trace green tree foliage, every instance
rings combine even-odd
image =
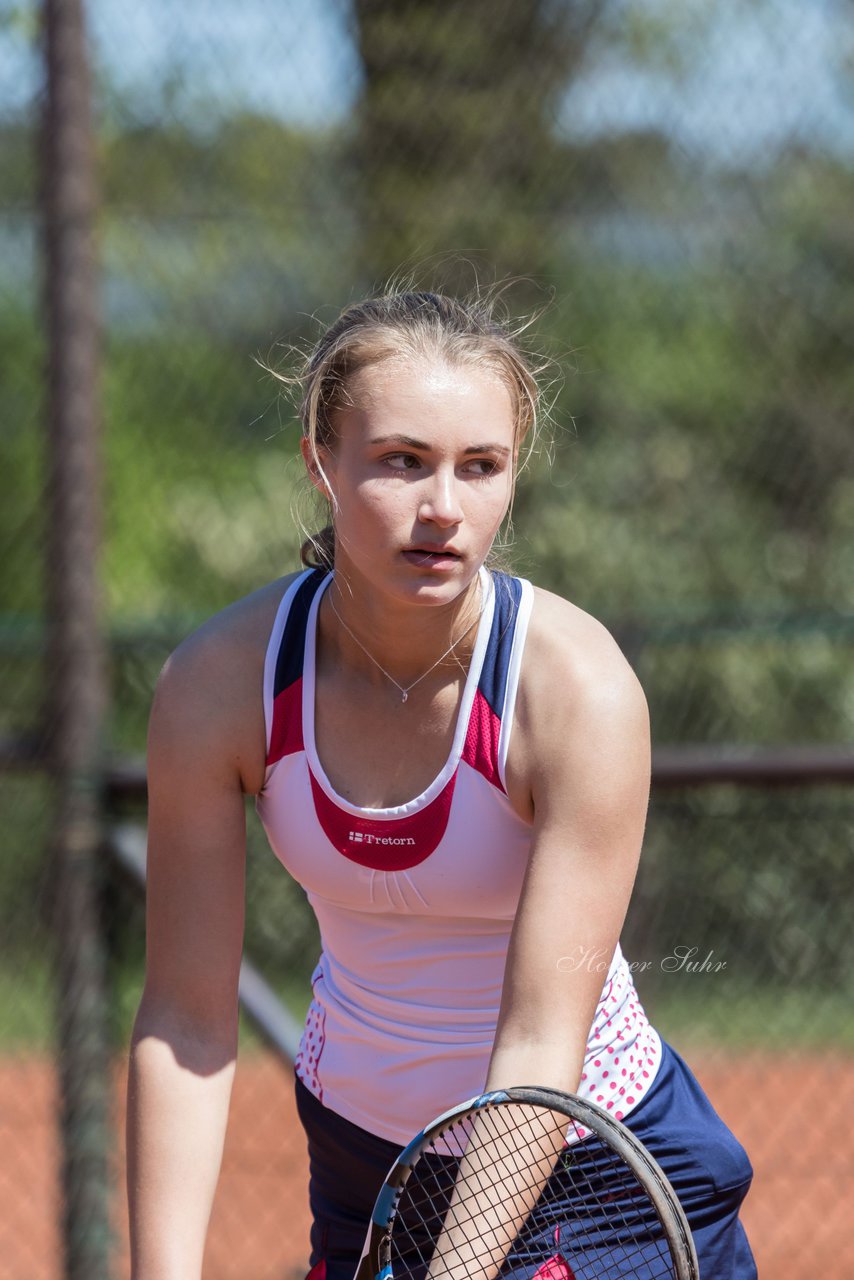
[[[354,6],[365,85],[358,109],[353,157],[356,197],[362,235],[361,267],[366,279],[383,279],[402,264],[438,251],[481,251],[498,272],[537,273],[550,264],[551,220],[560,201],[561,148],[553,129],[560,96],[585,56],[587,36],[604,3],[598,0],[558,6],[549,0],[520,4],[512,0],[473,0],[452,6],[441,0],[355,0]]]
[[[688,258],[677,249],[661,264],[624,251],[618,259],[595,250],[567,265],[566,297],[555,316],[554,330],[568,346],[573,335],[583,335],[556,416],[563,423],[575,418],[576,430],[563,434],[553,467],[520,498],[519,515],[530,520],[535,557],[551,566],[559,590],[581,582],[592,608],[652,617],[679,610],[732,618],[777,615],[794,610],[849,613],[854,605],[852,549],[852,332],[849,291],[852,236],[843,210],[854,194],[854,172],[818,153],[785,154],[754,195],[762,201],[762,216],[746,221],[736,241],[722,239]],[[715,178],[717,198],[738,203],[750,178]],[[697,192],[714,197],[698,173]],[[673,165],[658,172],[680,177]],[[586,573],[593,556],[597,573]]]

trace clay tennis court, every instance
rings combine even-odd
[[[854,1064],[844,1054],[789,1055],[778,1061],[765,1050],[731,1057],[691,1055],[692,1065],[716,1106],[743,1141],[753,1160],[756,1177],[743,1214],[762,1276],[793,1280],[812,1274],[826,1280],[848,1280],[854,1266],[854,1249],[848,1219],[854,1196],[854,1166],[847,1147],[847,1114],[854,1099]],[[305,1273],[307,1248],[306,1162],[288,1075],[272,1056],[252,1054],[241,1059],[235,1085],[227,1145],[207,1253],[205,1280],[291,1280]],[[25,1058],[0,1061],[0,1136],[3,1146],[2,1177],[3,1203],[10,1204],[9,1187],[27,1187],[27,1197],[16,1196],[14,1217],[0,1210],[0,1274],[10,1280],[60,1280],[58,1148],[55,1122],[56,1086],[52,1065],[43,1059]],[[116,1197],[117,1279],[128,1275],[123,1189],[118,1184]],[[121,1132],[124,1083],[122,1069],[116,1069],[116,1121]]]

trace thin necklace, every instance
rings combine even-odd
[[[401,694],[401,702],[406,703],[410,691],[436,668],[456,647],[471,631],[481,618],[485,603],[483,601],[477,616],[467,628],[431,666],[420,676],[408,685],[404,686],[394,679],[362,643],[341,616],[335,606],[334,599],[330,593],[329,600],[330,606],[339,622],[359,647],[390,682],[394,684]]]

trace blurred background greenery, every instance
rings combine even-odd
[[[294,0],[199,6],[93,0],[87,7],[95,72],[103,315],[104,613],[110,641],[109,756],[140,756],[153,683],[169,649],[211,612],[299,563],[295,509],[304,503],[292,410],[258,362],[285,362],[345,305],[405,268],[419,284],[463,292],[474,282],[519,277],[507,297],[513,314],[539,313],[532,339],[557,368],[549,437],[521,484],[513,520],[517,569],[593,613],[614,631],[648,692],[655,745],[847,745],[854,725],[854,358],[854,9],[849,0],[534,0]],[[637,981],[659,1024],[679,1044],[851,1048],[854,956],[847,916],[854,817],[850,786],[751,789],[731,784],[655,792],[625,949],[653,967]],[[0,4],[0,359],[0,736],[44,735],[49,714],[44,695],[45,404],[37,131],[44,91],[35,5]],[[0,775],[3,853],[0,869],[0,1050],[49,1047],[53,1014],[45,916],[48,785],[37,773]],[[299,1012],[319,943],[303,902],[251,825],[247,951]],[[116,1045],[123,1044],[139,989],[142,949],[139,903],[111,882],[103,889]],[[726,958],[727,971],[698,984],[658,963],[681,944]]]

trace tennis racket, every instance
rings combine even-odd
[[[666,1176],[636,1137],[607,1111],[573,1095],[546,1088],[520,1087],[486,1093],[446,1112],[412,1140],[392,1166],[378,1196],[355,1280],[547,1280],[698,1280],[698,1263],[686,1217]]]

